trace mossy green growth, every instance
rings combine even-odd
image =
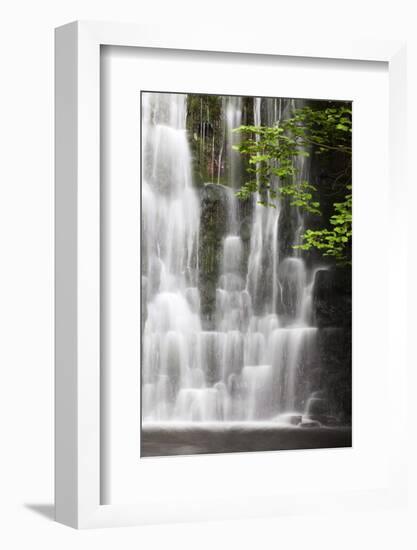
[[[226,194],[227,190],[222,186],[210,183],[205,185],[202,191],[200,231],[199,244],[199,285],[202,317],[208,328],[213,321],[216,309],[216,288],[221,266],[223,239],[227,230],[227,198]]]
[[[221,155],[224,139],[224,115],[222,107],[222,96],[199,94],[188,94],[187,99],[187,119],[186,123],[187,131],[189,137],[193,160],[193,174],[196,185],[200,186],[207,182],[213,182],[224,183],[224,168],[221,162]]]

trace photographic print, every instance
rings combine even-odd
[[[141,93],[141,299],[141,457],[345,447],[352,446],[352,351],[351,320],[352,298],[352,103],[343,101],[216,95],[150,91]]]

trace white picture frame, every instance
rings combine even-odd
[[[396,364],[392,365],[389,377],[394,396],[391,404],[405,417],[406,369],[405,315],[406,311],[405,262],[406,247],[402,238],[405,233],[405,222],[401,207],[406,187],[404,171],[405,131],[405,43],[373,40],[357,42],[342,41],[335,43],[307,39],[290,41],[262,34],[250,46],[243,31],[205,33],[198,29],[180,33],[168,28],[107,23],[73,22],[56,30],[56,271],[56,422],[56,521],[78,528],[130,525],[160,521],[154,506],[146,510],[133,504],[101,505],[100,444],[101,416],[100,383],[100,46],[105,45],[246,54],[386,62],[389,66],[389,137],[391,217],[393,246],[391,285],[389,291],[389,315],[396,319],[396,327],[390,332],[391,346],[395,351]],[[389,455],[390,469],[385,489],[335,494],[289,494],[283,501],[273,502],[266,499],[252,510],[238,506],[231,510],[228,503],[212,501],[194,511],[176,507],[174,494],[161,517],[166,521],[254,516],[307,511],[313,506],[318,509],[382,505],[391,506],[403,501],[406,490],[404,436],[402,427],[388,426],[394,451]],[[394,274],[398,284],[394,289]]]

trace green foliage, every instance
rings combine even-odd
[[[317,108],[307,107],[295,110],[291,117],[272,127],[254,126],[242,126],[234,130],[242,135],[241,143],[235,147],[248,161],[247,172],[253,176],[240,189],[236,195],[242,199],[246,199],[256,192],[260,198],[259,203],[265,206],[276,207],[276,199],[289,200],[290,205],[306,212],[313,217],[323,217],[319,196],[318,189],[309,182],[300,178],[300,157],[308,157],[312,154],[326,156],[342,155],[344,160],[343,165],[350,167],[352,150],[351,145],[351,109],[344,104],[337,107]],[[323,223],[321,229],[307,229],[302,236],[302,244],[295,247],[303,250],[318,249],[324,256],[333,257],[339,263],[348,263],[351,244],[352,200],[350,180],[347,172],[334,175],[335,194],[343,199],[333,203],[333,212]]]
[[[309,250],[315,248],[321,251],[324,256],[330,256],[335,258],[339,263],[343,263],[347,262],[346,249],[349,245],[352,235],[352,194],[347,194],[343,203],[334,203],[334,209],[336,213],[331,216],[329,222],[333,227],[330,229],[312,230],[308,228],[302,237],[303,244],[293,247],[305,250]]]

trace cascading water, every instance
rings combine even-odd
[[[199,368],[197,347],[201,331],[199,314],[198,293],[195,284],[198,259],[198,241],[200,214],[198,196],[192,185],[190,152],[185,129],[186,109],[186,96],[178,94],[144,94],[143,149],[144,165],[142,187],[143,256],[142,261],[142,299],[146,309],[146,319],[143,331],[142,383],[143,387],[143,418],[151,417],[160,420],[171,418],[181,401],[178,394],[186,388],[198,388],[204,385],[204,374]]]
[[[202,206],[199,191],[192,181],[192,159],[186,130],[187,94],[143,94],[143,145],[142,218],[143,222],[142,263],[143,336],[142,341],[142,423],[169,422],[247,422],[276,421],[289,413],[304,414],[311,391],[308,373],[315,356],[317,329],[312,325],[311,292],[314,273],[307,270],[303,260],[296,252],[280,258],[280,208],[267,208],[258,204],[259,195],[250,206],[251,230],[248,246],[243,242],[239,200],[234,192],[243,182],[242,165],[239,154],[230,147],[237,139],[231,131],[242,122],[242,98],[223,98],[225,141],[220,150],[218,166],[226,159],[228,167],[228,186],[221,186],[228,215],[228,223],[222,242],[222,259],[216,288],[214,321],[209,328],[202,320],[198,280],[203,274],[199,259],[199,238]],[[275,124],[288,108],[288,100],[254,98],[253,117],[255,124]],[[291,243],[298,244],[304,218],[298,212]],[[300,178],[304,177],[309,165],[301,158],[299,168]]]

